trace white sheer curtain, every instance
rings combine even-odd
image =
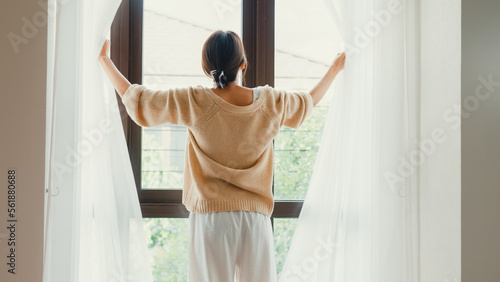
[[[50,282],[87,281],[153,281],[140,208],[114,91],[107,81],[97,61],[97,57],[121,0],[50,0],[49,5],[48,89],[47,141],[48,145],[47,164],[47,187],[44,261],[44,281]]]
[[[418,194],[416,177],[420,155],[414,154],[417,135],[418,105],[418,12],[417,3],[413,1],[381,0],[366,1],[360,0],[325,0],[326,8],[330,9],[336,31],[341,33],[347,53],[345,71],[336,79],[334,92],[311,182],[283,270],[279,281],[388,282],[418,281]]]

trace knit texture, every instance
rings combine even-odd
[[[190,212],[203,213],[238,210],[255,211],[271,216],[274,206],[272,187],[273,159],[273,146],[272,141],[282,126],[298,128],[310,114],[313,108],[313,100],[308,92],[289,92],[266,86],[257,87],[261,96],[253,103],[246,106],[238,106],[231,104],[220,97],[209,88],[201,86],[163,90],[151,90],[142,85],[132,84],[124,94],[122,100],[130,117],[140,126],[151,127],[165,124],[182,125],[187,127],[187,137],[184,176],[183,203]]]

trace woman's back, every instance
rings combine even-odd
[[[298,128],[313,109],[312,97],[306,92],[288,93],[268,86],[258,87],[259,97],[253,104],[252,89],[241,89],[238,101],[247,105],[240,106],[230,103],[210,89],[202,86],[155,91],[140,85],[132,85],[123,96],[123,101],[131,118],[141,126],[149,127],[169,123],[188,127],[183,202],[188,210],[195,212],[211,212],[223,210],[246,210],[257,211],[267,215],[271,214],[273,207],[272,184],[273,150],[272,141],[282,126]]]

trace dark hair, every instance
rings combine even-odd
[[[223,88],[228,83],[235,81],[241,65],[244,63],[243,78],[245,74],[247,66],[247,60],[243,44],[239,36],[235,32],[218,30],[213,33],[204,43],[202,51],[202,67],[205,74],[213,79],[217,87]]]

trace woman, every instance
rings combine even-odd
[[[345,53],[339,53],[326,74],[310,92],[288,92],[275,89],[266,85],[250,89],[237,84],[237,76],[246,69],[247,63],[243,43],[235,32],[216,31],[206,41],[202,50],[202,67],[206,75],[214,80],[213,88],[200,86],[154,91],[137,84],[131,85],[116,68],[109,57],[110,42],[106,40],[99,57],[99,61],[122,100],[131,118],[140,126],[149,127],[168,123],[187,127],[186,159],[182,202],[190,212],[189,279],[194,282],[209,281],[217,282],[236,281],[277,281],[272,229],[270,218],[274,205],[272,191],[273,150],[272,141],[283,125],[297,129],[310,114],[314,106],[319,103],[337,75],[344,67]]]

